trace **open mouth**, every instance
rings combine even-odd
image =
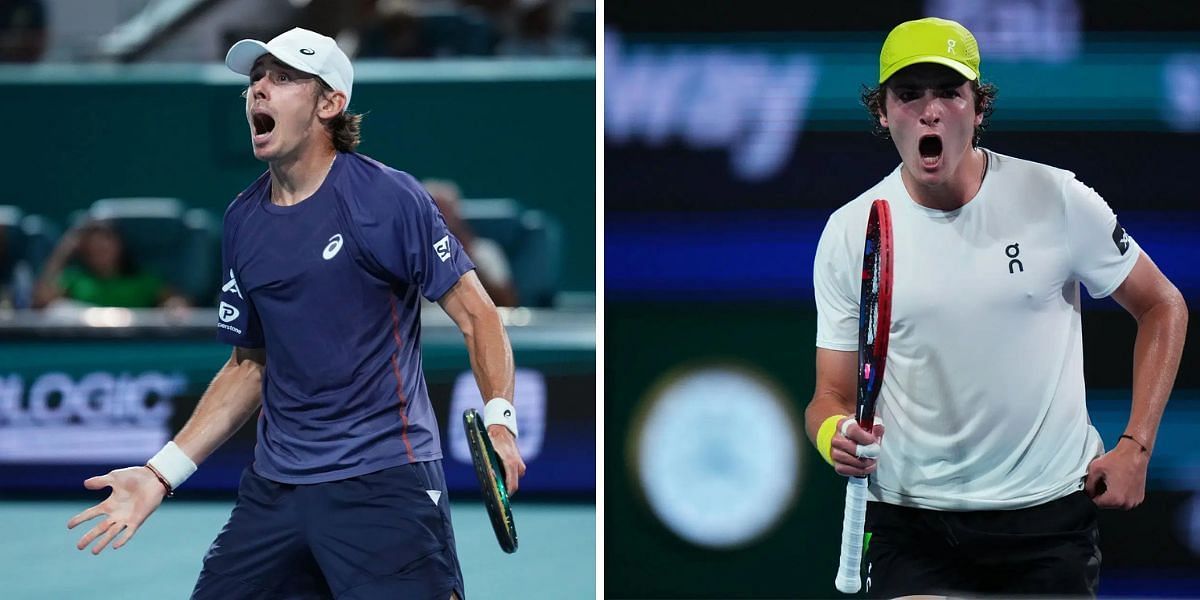
[[[928,167],[935,167],[939,163],[943,148],[942,140],[937,134],[930,134],[920,138],[918,148],[922,163]]]
[[[274,118],[263,112],[256,112],[252,114],[252,124],[255,138],[264,136],[272,132],[276,124]]]

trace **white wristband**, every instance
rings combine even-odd
[[[183,483],[197,470],[197,465],[171,440],[154,456],[147,463],[166,479],[172,490],[176,489]]]
[[[515,408],[507,399],[500,397],[496,397],[486,402],[484,408],[484,423],[485,427],[498,424],[503,425],[513,434],[514,438],[518,437],[518,433],[517,422],[515,414]]]

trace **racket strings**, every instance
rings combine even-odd
[[[881,263],[878,252],[879,244],[879,229],[876,224],[869,233],[864,256],[864,281],[867,285],[862,286],[862,310],[865,326],[862,330],[864,349],[873,351],[877,335],[879,288],[881,276]],[[865,360],[873,359],[873,352],[868,352],[868,356],[864,357]]]
[[[860,377],[863,383],[859,387],[860,395],[870,395],[876,386],[876,344],[878,327],[880,286],[882,262],[879,255],[880,245],[880,228],[878,222],[872,222],[867,233],[863,263],[863,284],[861,288],[861,320],[859,357],[860,361]]]

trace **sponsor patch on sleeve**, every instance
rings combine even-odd
[[[222,293],[235,293],[239,298],[243,298],[237,283],[233,269],[230,269],[229,274],[230,279],[222,287]]]
[[[1122,256],[1128,251],[1130,244],[1130,240],[1128,235],[1118,221],[1112,233],[1112,238],[1114,243]]]
[[[441,262],[445,262],[451,257],[449,237],[448,235],[434,243],[433,247]]]
[[[219,307],[219,317],[221,321],[227,323],[238,318],[240,311],[235,307],[227,303],[222,301]]]

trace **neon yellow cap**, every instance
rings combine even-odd
[[[950,67],[971,81],[979,78],[980,56],[978,45],[970,31],[955,21],[931,17],[904,22],[893,29],[886,38],[880,54],[880,72],[879,83],[882,83],[899,70],[918,63],[934,63]]]

